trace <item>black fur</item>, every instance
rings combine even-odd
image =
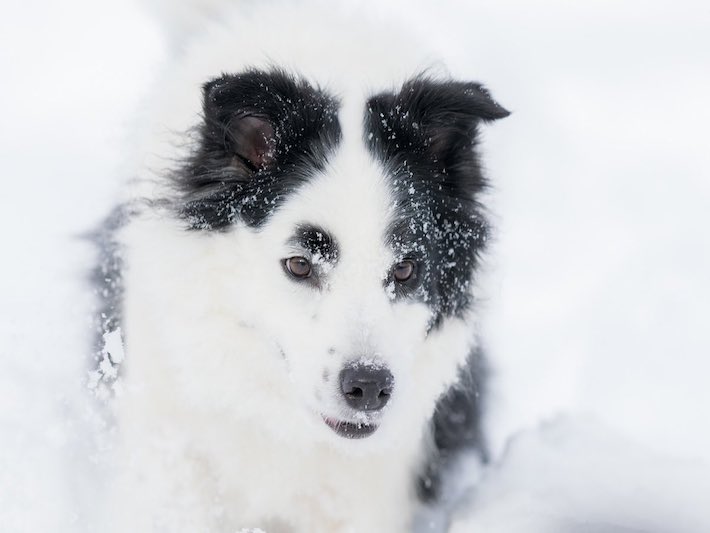
[[[339,247],[335,239],[324,229],[308,224],[304,224],[297,227],[294,235],[289,242],[293,245],[308,252],[312,258],[318,258],[332,264],[336,263],[339,255]]]
[[[119,362],[109,353],[105,352],[104,335],[114,331],[121,326],[122,314],[123,284],[122,275],[123,265],[119,246],[115,239],[116,232],[126,224],[131,214],[131,209],[126,205],[119,205],[104,220],[98,229],[87,236],[95,245],[98,254],[97,263],[90,276],[90,281],[95,291],[97,306],[94,316],[93,357],[93,376],[90,386],[97,390],[101,384],[111,384],[118,375]]]
[[[268,71],[248,70],[240,74],[225,74],[204,85],[203,122],[199,128],[197,147],[187,163],[175,176],[180,194],[180,213],[193,229],[220,230],[238,221],[257,228],[282,204],[289,194],[310,178],[315,172],[324,168],[329,156],[338,145],[341,135],[337,114],[339,104],[335,98],[304,80],[276,68]]]
[[[306,283],[317,289],[322,289],[326,271],[337,263],[339,255],[339,247],[337,242],[325,229],[308,224],[302,224],[297,227],[295,232],[288,242],[296,251],[296,255],[303,254],[312,265],[312,274],[306,278],[293,280],[301,283]],[[285,263],[288,258],[284,258],[284,268],[288,274]]]
[[[432,440],[428,456],[418,478],[417,493],[421,500],[428,503],[444,499],[444,479],[462,453],[475,452],[484,463],[488,460],[487,449],[481,426],[486,377],[485,361],[481,350],[475,350],[469,357],[467,364],[461,371],[458,383],[451,388],[439,399],[431,424]]]
[[[504,117],[510,114],[494,101],[483,87],[474,83],[435,80],[422,75],[411,79],[396,93],[385,92],[374,96],[367,102],[365,140],[371,152],[385,167],[390,176],[396,199],[398,217],[389,232],[391,242],[399,259],[413,258],[419,266],[417,289],[403,295],[412,295],[429,304],[433,311],[431,327],[436,327],[444,317],[458,315],[469,307],[469,288],[478,259],[487,239],[487,224],[477,198],[486,185],[475,149],[479,123]]]

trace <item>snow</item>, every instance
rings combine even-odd
[[[494,182],[495,253],[488,266],[494,289],[487,296],[484,332],[492,367],[488,425],[494,459],[461,511],[456,531],[710,531],[710,398],[709,375],[710,255],[706,228],[710,227],[710,155],[706,125],[710,121],[709,4],[700,1],[567,3],[551,0],[531,4],[510,0],[463,5],[452,0],[432,4],[399,1],[367,4],[372,11],[434,37],[458,75],[482,81],[513,115],[484,131],[485,165]],[[140,102],[167,53],[158,27],[134,1],[11,2],[0,20],[1,115],[0,152],[4,175],[0,227],[3,256],[0,271],[0,521],[5,532],[92,531],[101,514],[96,502],[105,468],[97,458],[102,448],[100,407],[87,387],[92,301],[85,282],[94,257],[84,235],[111,209],[131,145],[129,118],[141,113]],[[106,339],[106,354],[121,358],[119,339]]]
[[[649,451],[638,443],[616,434],[593,419],[559,417],[543,424],[539,429],[515,435],[510,441],[499,463],[486,472],[479,486],[468,503],[467,515],[452,533],[475,531],[517,533],[535,531],[592,532],[629,532],[710,531],[710,467],[687,459],[672,458]]]

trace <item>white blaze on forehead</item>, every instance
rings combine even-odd
[[[365,95],[356,98],[344,98],[339,115],[343,137],[336,151],[329,159],[326,169],[300,188],[285,204],[275,218],[282,231],[293,231],[296,225],[306,223],[316,225],[329,233],[336,241],[339,253],[339,270],[348,270],[350,275],[363,276],[362,283],[375,272],[379,277],[376,281],[381,285],[382,277],[393,261],[393,256],[386,243],[387,233],[393,214],[393,198],[387,179],[380,165],[372,159],[363,141],[363,119],[365,111]]]

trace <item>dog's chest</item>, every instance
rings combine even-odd
[[[216,468],[224,470],[211,473],[218,482],[216,495],[225,510],[225,522],[240,527],[259,527],[270,533],[353,533],[379,531],[398,532],[407,531],[413,508],[413,483],[411,462],[404,459],[402,450],[376,456],[360,457],[344,456],[326,448],[306,450],[290,450],[281,443],[271,442],[263,435],[246,440],[239,450],[233,450],[235,460],[214,462]]]

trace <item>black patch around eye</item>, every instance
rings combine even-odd
[[[397,263],[393,267],[388,282],[387,290],[394,294],[395,298],[401,298],[416,297],[421,286],[422,276],[425,273],[424,270],[420,270],[419,265],[414,261],[412,261],[412,271],[410,276],[406,279],[397,279]],[[423,296],[423,294],[419,294],[419,296]]]
[[[308,276],[299,276],[294,274],[288,262],[292,259],[299,257],[296,255],[285,259],[281,262],[285,271],[295,281],[304,283],[321,290],[325,285],[327,273],[337,263],[339,252],[337,243],[330,233],[320,227],[310,224],[304,223],[298,225],[286,244],[296,250],[303,250],[305,259],[309,262],[310,270]]]
[[[337,263],[339,252],[338,244],[329,232],[317,226],[310,224],[304,223],[297,226],[293,236],[287,241],[291,245],[308,251],[315,262],[324,262],[332,264]]]
[[[389,270],[384,282],[385,290],[391,298],[396,299],[410,298],[428,303],[430,299],[425,282],[428,278],[427,264],[425,259],[426,253],[422,246],[412,247],[413,240],[408,232],[410,223],[402,223],[400,229],[399,236],[408,235],[404,239],[400,239],[396,236],[397,232],[390,234],[389,246],[395,250],[395,254],[398,258]],[[395,275],[398,264],[411,261],[413,268],[412,274],[407,280],[398,280]]]
[[[369,99],[365,111],[365,143],[375,160],[380,162],[388,176],[395,201],[395,219],[388,231],[389,244],[397,258],[415,254],[419,257],[418,286],[409,292],[393,286],[394,295],[415,298],[427,304],[432,309],[432,327],[436,327],[444,317],[461,315],[470,305],[471,289],[480,253],[484,250],[488,234],[486,218],[477,198],[486,186],[476,148],[480,124],[507,116],[508,112],[495,102],[480,84],[437,79],[422,75],[407,81],[398,92],[376,94]]]

